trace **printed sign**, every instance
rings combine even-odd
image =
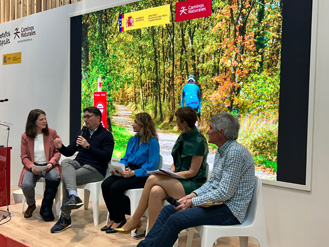
[[[129,13],[121,14],[120,13],[119,20],[119,32],[127,31],[137,29],[154,26],[163,25],[170,23],[170,5],[166,5],[162,6],[139,11]]]
[[[194,19],[210,16],[211,16],[212,12],[212,0],[189,0],[187,1],[181,2],[177,2],[176,5],[176,22],[184,21]]]
[[[0,34],[0,46],[2,46],[10,44],[10,31],[5,31],[1,33]]]
[[[3,65],[16,64],[21,63],[21,52],[17,52],[19,53],[4,54],[3,57],[2,62],[3,60]]]
[[[107,92],[94,92],[94,106],[98,108],[101,112],[102,114],[102,118],[101,123],[103,126],[103,127],[107,129]]]

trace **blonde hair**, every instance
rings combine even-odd
[[[158,141],[158,137],[154,122],[149,114],[144,112],[145,113],[138,113],[135,117],[136,124],[137,123],[141,125],[141,129],[140,130],[135,136],[141,136],[141,140],[146,143],[148,143],[150,138],[153,137],[157,139]]]

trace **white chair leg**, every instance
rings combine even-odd
[[[146,227],[145,232],[145,236],[148,234],[149,230],[149,218],[147,215]]]
[[[26,201],[26,199],[24,195],[24,193],[22,197],[22,202],[21,213],[24,213],[24,209]]]
[[[186,247],[191,247],[192,245],[194,233],[194,228],[188,228],[187,231],[187,240]]]
[[[99,191],[97,187],[97,184],[96,184],[94,185],[93,186],[91,195],[92,197],[93,214],[94,225],[97,226],[99,223]]]
[[[239,237],[240,243],[240,247],[248,247],[248,237],[242,236],[244,237]]]
[[[260,247],[267,247],[267,238],[263,235],[261,236],[257,236],[257,238],[256,238],[258,242]],[[265,232],[264,234],[266,234]]]
[[[55,205],[56,215],[58,216],[60,215],[60,211],[61,197],[62,183],[61,181],[58,187],[55,199]]]
[[[84,209],[87,210],[89,206],[90,191],[88,189],[84,189]]]
[[[132,230],[131,233],[131,237],[134,237],[136,234],[136,230]]]
[[[106,226],[108,224],[109,220],[109,215],[110,217],[109,212],[107,212],[107,213]]]
[[[136,209],[138,205],[140,196],[137,196],[136,193],[131,193],[129,197],[130,201],[130,210],[131,216],[134,214]],[[132,230],[134,231],[131,231],[131,235],[133,238],[136,234],[136,230]]]

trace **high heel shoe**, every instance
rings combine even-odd
[[[110,228],[106,230],[106,233],[114,233],[118,232],[114,229],[110,227]],[[125,218],[120,224],[118,227],[122,227],[125,223],[126,225],[126,223],[127,222]]]
[[[139,221],[138,224],[137,224],[129,229],[125,230],[124,228],[116,228],[114,229],[115,231],[127,234],[131,232],[133,230],[140,228],[142,225],[141,221]]]
[[[109,226],[106,225],[99,230],[104,231],[105,231],[111,228],[112,224]]]

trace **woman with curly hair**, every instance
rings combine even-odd
[[[126,222],[125,215],[129,210],[129,201],[128,197],[124,195],[124,192],[129,189],[138,188],[143,188],[149,175],[146,172],[156,170],[159,161],[160,153],[159,155],[160,150],[158,141],[158,137],[153,120],[148,113],[140,113],[135,116],[135,120],[132,125],[135,136],[131,137],[128,143],[125,156],[119,162],[125,165],[125,171],[121,175],[123,176],[114,176],[113,174],[102,182],[102,191],[105,203],[110,214],[110,220],[107,225],[100,229],[107,232],[105,233],[112,233],[116,232],[114,228],[123,226]]]

